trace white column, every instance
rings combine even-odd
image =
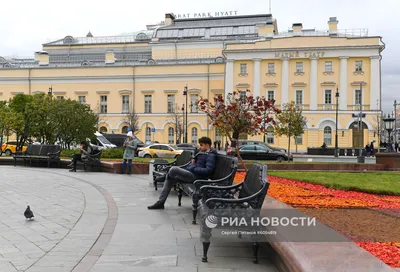
[[[282,58],[282,72],[281,99],[281,106],[289,102],[289,58]]]
[[[253,97],[255,98],[259,96],[260,96],[261,91],[260,90],[260,73],[261,73],[260,69],[260,65],[261,59],[253,59],[253,63],[254,67],[253,72]]]
[[[318,108],[318,58],[314,57],[311,58],[310,77],[310,110],[317,110]]]
[[[230,59],[228,59],[226,60],[225,77],[225,82],[224,95],[225,99],[226,99],[229,93],[233,93],[234,89],[234,60]]]
[[[339,57],[340,59],[340,75],[339,92],[340,96],[339,101],[339,109],[342,110],[347,110],[348,105],[347,98],[347,92],[348,82],[347,77],[348,69],[347,65],[348,61],[348,57]]]
[[[370,59],[370,109],[373,110],[379,110],[380,101],[377,103],[378,98],[380,100],[380,79],[381,81],[380,74],[380,67],[379,60],[380,56],[371,56]]]

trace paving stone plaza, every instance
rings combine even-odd
[[[202,247],[199,237],[199,225],[191,225],[191,199],[183,198],[181,207],[177,206],[176,192],[172,191],[165,210],[148,211],[146,207],[157,199],[159,192],[150,186],[146,175],[119,175],[103,173],[86,173],[82,172],[72,173],[62,169],[48,169],[0,166],[0,272],[26,271],[31,272],[80,272],[87,271],[104,272],[151,271],[192,272],[219,271],[223,272],[234,271],[278,271],[262,250],[259,254],[261,263],[253,265],[251,244],[239,240],[235,243],[211,242],[208,263],[201,263]],[[33,221],[25,220],[23,212],[29,204],[35,216]]]

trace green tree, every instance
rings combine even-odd
[[[306,118],[302,115],[302,111],[293,101],[283,105],[283,109],[280,113],[276,114],[276,118],[275,131],[278,136],[284,135],[288,137],[288,155],[290,155],[290,145],[291,137],[295,138],[299,136],[304,133],[304,129],[306,125]]]

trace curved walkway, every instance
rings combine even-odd
[[[182,207],[178,207],[176,193],[172,192],[165,210],[155,211],[147,211],[146,206],[155,202],[159,193],[148,185],[147,176],[141,175],[128,176],[103,173],[86,173],[82,172],[72,173],[62,169],[31,168],[0,166],[0,271],[55,272],[79,272],[94,271],[98,272],[153,271],[223,271],[277,271],[276,267],[269,260],[264,253],[260,252],[260,265],[252,264],[251,258],[252,252],[250,244],[245,242],[232,243],[212,242],[209,252],[209,263],[201,263],[202,248],[199,238],[199,226],[191,224],[191,206],[189,198],[184,198]],[[35,221],[25,221],[23,215],[26,205],[30,205],[35,215]]]

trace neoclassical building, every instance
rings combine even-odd
[[[42,45],[42,50],[35,53],[35,58],[29,59],[0,57],[0,100],[7,100],[19,93],[32,94],[48,91],[51,86],[53,96],[60,99],[71,98],[90,105],[100,116],[99,130],[111,133],[125,132],[127,124],[126,115],[133,107],[140,118],[140,130],[138,137],[143,140],[155,140],[168,143],[175,143],[175,132],[171,122],[172,111],[182,114],[181,108],[187,104],[183,91],[187,85],[188,111],[188,142],[196,142],[201,135],[223,140],[217,131],[208,125],[206,116],[193,106],[200,97],[213,98],[216,94],[225,96],[235,90],[244,92],[248,89],[256,96],[263,96],[275,100],[278,106],[293,101],[302,108],[307,121],[305,133],[297,140],[298,150],[305,150],[309,147],[321,146],[324,141],[329,146],[334,146],[336,123],[336,92],[339,91],[338,110],[338,121],[339,147],[359,147],[361,132],[364,144],[374,139],[378,140],[377,121],[381,112],[381,52],[385,48],[380,36],[368,36],[367,29],[339,30],[337,17],[331,17],[327,23],[327,30],[304,29],[301,23],[295,23],[289,31],[279,33],[277,22],[270,14],[184,19],[176,19],[173,14],[166,14],[163,23],[147,26],[146,30],[115,36],[96,36],[89,33],[84,37],[68,36]],[[253,137],[258,140],[263,140],[275,146],[287,147],[287,138],[275,136],[271,126],[266,134]],[[363,130],[358,129],[360,106],[362,110]]]

